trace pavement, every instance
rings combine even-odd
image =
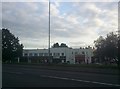
[[[67,70],[66,71],[58,68],[58,70],[56,69],[43,68],[39,66],[18,65],[14,65],[4,64],[2,67],[2,85],[3,89],[5,88],[27,87],[120,87],[120,78],[119,74],[109,74],[105,73],[86,72],[87,70],[83,72],[84,71],[75,71]],[[93,70],[95,71],[94,68]]]

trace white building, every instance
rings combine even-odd
[[[64,47],[59,47],[55,48],[50,48],[50,59],[49,58],[48,53],[48,49],[24,49],[23,52],[23,57],[28,59],[28,62],[32,62],[33,61],[34,63],[36,59],[36,62],[47,62],[51,59],[51,62],[56,63],[68,63],[72,64],[79,63],[91,63],[91,58],[93,55],[92,49],[90,48],[86,48],[82,49],[84,48],[79,49],[81,48],[76,49]]]

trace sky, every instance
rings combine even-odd
[[[89,46],[93,46],[94,44],[94,40],[95,40],[100,36],[101,36],[105,37],[107,33],[118,30],[118,2],[75,2],[71,1],[73,2],[51,2],[50,5],[50,21],[51,39],[50,43],[52,47],[52,45],[57,42],[60,43],[65,43],[70,47],[77,48]],[[48,2],[9,2],[5,1],[7,2],[2,2],[2,27],[7,28],[17,37],[18,37],[20,41],[24,46],[24,48],[48,48],[48,35],[49,21]]]

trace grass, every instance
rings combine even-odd
[[[107,68],[117,69],[119,67],[117,65],[113,64],[112,65],[110,64],[104,65],[106,64],[101,65],[95,64],[52,64],[49,66],[58,66],[71,67],[78,67],[91,68],[105,68],[109,69]]]
[[[33,65],[37,66],[35,65],[40,66],[44,66],[57,67],[74,67],[78,68],[82,67],[87,68],[96,68],[109,69],[107,68],[112,69],[118,69],[118,66],[115,64],[109,64],[105,65],[105,64],[100,65],[96,64],[48,64],[34,63],[10,63],[12,64],[25,65]]]

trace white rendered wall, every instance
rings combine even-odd
[[[92,49],[90,48],[86,49],[82,49],[78,48],[80,49],[65,48],[64,47],[62,48],[50,48],[50,54],[51,52],[53,57],[55,56],[52,54],[57,53],[61,54],[58,56],[63,56],[61,55],[63,52],[65,57],[66,55],[66,62],[69,61],[71,65],[72,64],[75,64],[75,55],[76,51],[78,54],[82,54],[83,51],[85,54],[85,63],[88,63],[86,62],[91,63],[91,58],[93,55]],[[48,53],[48,49],[28,49],[23,51],[23,57],[25,53],[30,53],[28,54],[32,53],[34,57],[34,53],[37,53],[39,57],[39,53],[44,53],[42,54],[47,53]],[[87,60],[88,58],[88,62]]]

